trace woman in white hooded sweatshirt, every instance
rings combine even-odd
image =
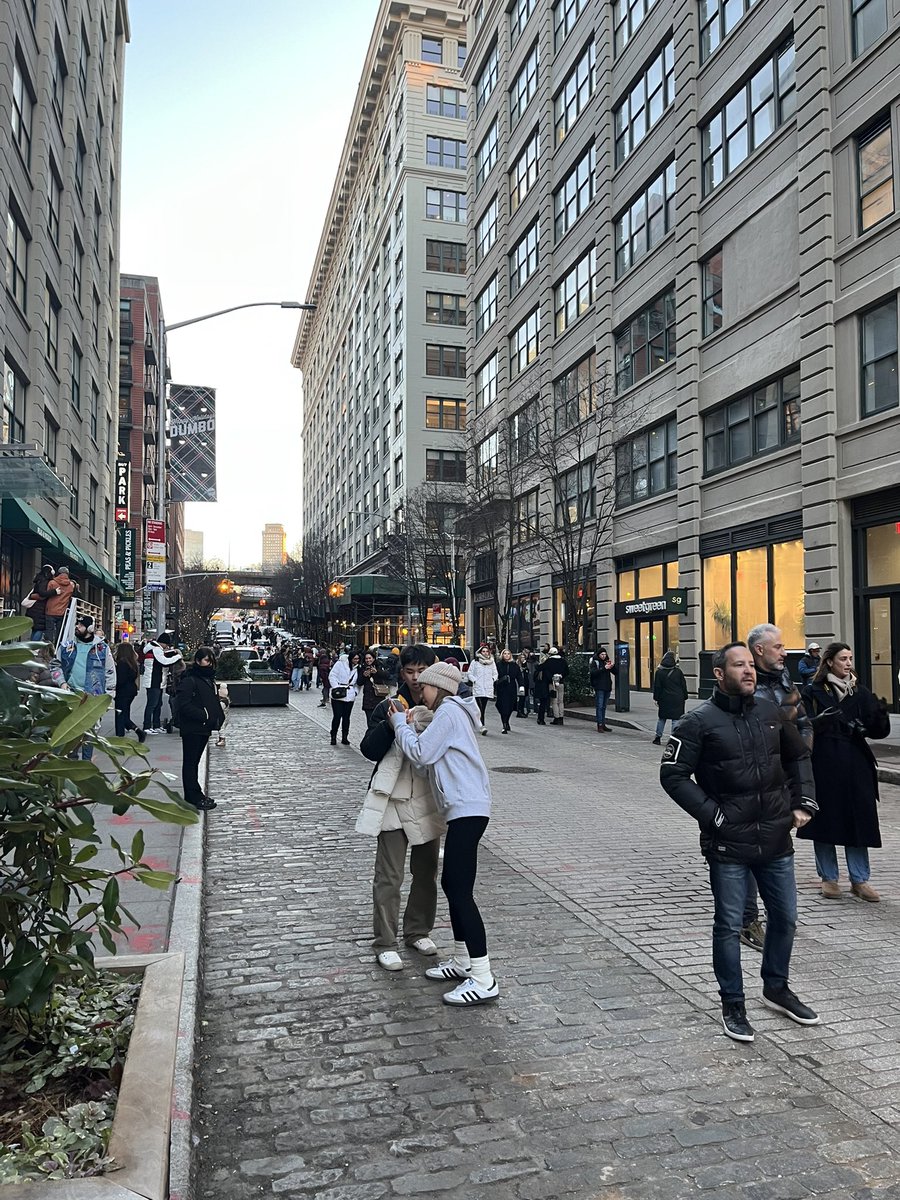
[[[454,941],[453,957],[424,972],[429,979],[462,981],[442,998],[447,1005],[463,1007],[495,1001],[500,990],[491,972],[483,921],[474,898],[478,844],[489,822],[491,803],[489,780],[476,737],[481,725],[474,700],[456,695],[463,678],[460,671],[448,663],[436,662],[418,675],[425,702],[435,715],[430,725],[418,734],[406,711],[393,706],[390,718],[397,743],[414,766],[427,769],[434,797],[447,824],[441,885],[448,902]]]

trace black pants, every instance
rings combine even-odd
[[[545,722],[550,705],[550,699],[549,695],[542,694],[540,697],[536,698],[537,718],[539,722]]]
[[[471,957],[484,957],[487,953],[486,935],[482,917],[473,896],[477,870],[477,846],[488,824],[488,817],[461,817],[448,822],[445,838],[441,886],[447,898],[454,940],[464,941]]]
[[[198,776],[199,764],[210,737],[210,733],[182,733],[182,750],[183,756],[182,773],[183,789],[185,801],[196,805],[205,797]]]
[[[335,741],[339,725],[341,729],[342,741],[348,741],[350,721],[353,703],[342,700],[331,699],[333,714],[330,734],[332,742]]]
[[[489,697],[476,697],[476,702],[479,710],[482,723],[483,725],[485,722],[485,715]]]
[[[138,728],[131,719],[131,706],[134,700],[130,700],[120,708],[116,706],[115,713],[115,735],[118,737],[124,737],[127,730],[135,730]]]

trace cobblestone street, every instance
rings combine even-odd
[[[315,692],[293,696],[290,709],[235,711],[226,748],[212,758],[210,788],[220,807],[208,816],[204,1020],[200,1070],[200,1197],[221,1200],[271,1195],[353,1200],[440,1195],[491,1200],[675,1200],[693,1195],[788,1200],[814,1195],[836,1200],[896,1200],[900,1195],[900,955],[900,790],[882,786],[883,851],[873,852],[873,881],[885,898],[880,906],[820,900],[808,842],[799,847],[800,922],[791,982],[822,1014],[822,1025],[803,1029],[767,1011],[759,1003],[758,954],[744,950],[749,1015],[758,1032],[753,1046],[739,1046],[722,1035],[711,963],[711,905],[695,825],[657,786],[659,752],[639,733],[596,734],[588,723],[539,729],[530,721],[513,721],[513,736],[502,739],[493,709],[482,745],[494,788],[494,814],[480,854],[478,893],[502,998],[497,1005],[459,1013],[440,1004],[441,986],[422,978],[427,961],[404,949],[406,970],[390,975],[375,966],[368,942],[374,841],[352,831],[371,767],[356,751],[364,718],[354,712],[351,747],[330,747],[325,726],[330,718]],[[445,949],[451,939],[441,896],[435,940]]]

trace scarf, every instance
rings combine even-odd
[[[853,696],[856,680],[855,676],[852,674],[845,678],[840,678],[828,671],[827,678],[827,682],[829,686],[836,695],[839,702],[841,702],[849,696]]]

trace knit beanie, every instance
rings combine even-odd
[[[463,680],[462,674],[458,669],[447,663],[438,661],[428,667],[418,675],[418,684],[428,684],[441,689],[453,695],[457,694],[459,687]]]

